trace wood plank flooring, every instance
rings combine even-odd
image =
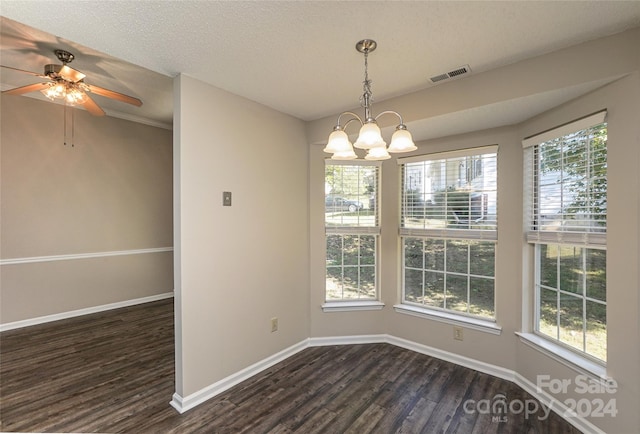
[[[508,401],[534,399],[512,383],[424,355],[386,344],[316,347],[308,348],[180,416],[169,404],[174,390],[173,301],[166,300],[0,333],[0,432],[192,433],[315,433],[579,433],[576,429],[552,412],[542,421],[543,412],[527,417],[522,414],[483,414],[466,412],[464,403],[470,400],[494,399],[502,393]]]

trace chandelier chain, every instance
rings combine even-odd
[[[365,48],[364,53],[365,78],[363,82],[363,89],[364,93],[360,98],[360,103],[361,107],[365,108],[365,119],[370,117],[370,111],[371,105],[373,101],[373,96],[371,88],[372,81],[369,79],[368,72],[368,58],[369,50]]]

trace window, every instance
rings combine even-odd
[[[378,240],[380,231],[378,213],[378,188],[380,163],[373,164],[366,162],[355,164],[351,162],[343,163],[327,160],[325,167],[325,222],[326,244],[326,294],[324,299],[328,302],[377,300],[377,262]]]
[[[524,141],[525,151],[525,187],[527,227],[527,239],[534,251],[535,333],[545,338],[603,363],[606,361],[606,227],[607,201],[607,128],[604,119],[606,112],[602,112]]]
[[[495,279],[495,246],[497,238],[497,145],[442,154],[398,159],[401,169],[401,216],[400,231],[402,246],[402,304],[442,311],[470,317],[493,320],[495,316],[494,283]]]

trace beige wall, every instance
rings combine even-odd
[[[510,95],[521,96],[523,91],[542,92],[609,77],[610,84],[518,124],[426,141],[418,142],[417,155],[485,145],[498,144],[498,240],[496,252],[496,316],[503,333],[496,335],[470,329],[464,329],[464,341],[454,341],[452,325],[395,312],[392,306],[400,301],[398,221],[399,199],[399,174],[395,157],[382,165],[381,297],[386,306],[382,311],[358,312],[321,312],[324,296],[323,167],[326,156],[319,145],[310,145],[310,185],[311,337],[320,337],[384,333],[514,371],[535,385],[538,375],[548,374],[552,378],[574,380],[578,372],[523,344],[515,332],[532,330],[527,299],[531,282],[522,271],[529,252],[523,236],[523,155],[521,139],[606,108],[609,122],[608,185],[608,254],[607,275],[608,297],[608,354],[607,373],[618,382],[619,388],[615,395],[591,396],[587,398],[615,398],[619,412],[615,418],[589,418],[590,422],[609,433],[636,433],[640,422],[640,320],[639,239],[640,215],[638,193],[640,189],[640,50],[640,31],[636,30],[536,58],[495,71],[448,84],[453,102],[438,104],[447,99],[446,88],[396,98],[394,107],[407,107],[416,119],[420,104],[424,105],[424,117],[428,118],[435,109],[438,115],[496,102],[495,95],[506,101]],[[316,143],[327,120],[321,120],[309,125],[309,143]],[[567,394],[556,396],[561,400],[586,398],[570,387]],[[464,102],[456,97],[463,89],[467,91]],[[562,63],[562,78],[557,78],[558,62]],[[520,71],[515,79],[504,71]],[[326,127],[323,134],[325,140],[330,128]],[[627,75],[613,82],[622,72]],[[386,108],[387,101],[377,104]]]
[[[232,374],[305,339],[309,335],[308,314],[308,191],[307,148],[303,122],[183,75],[176,78],[174,92],[176,112],[174,122],[175,133],[176,213],[176,386],[176,392],[184,398]],[[222,191],[233,192],[232,207],[222,207]],[[271,333],[271,317],[279,317],[279,331]]]
[[[2,302],[0,320],[3,324],[161,294],[173,291],[171,251],[165,252],[56,261],[30,262],[32,258],[172,247],[172,132],[167,130],[109,117],[94,117],[82,110],[75,110],[75,147],[63,144],[64,106],[20,96],[2,96],[0,239],[1,260],[24,259],[26,263],[2,265],[0,296]]]

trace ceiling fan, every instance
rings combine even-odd
[[[63,65],[47,64],[44,68],[44,75],[8,66],[0,65],[1,67],[32,75],[50,80],[46,82],[32,84],[4,91],[1,93],[19,95],[31,92],[39,91],[52,100],[57,98],[62,99],[69,105],[81,105],[94,116],[105,116],[104,110],[87,94],[89,92],[139,107],[143,104],[140,99],[93,85],[88,84],[84,82],[85,74],[68,66],[76,56],[66,50],[54,50],[56,57],[61,61]]]

